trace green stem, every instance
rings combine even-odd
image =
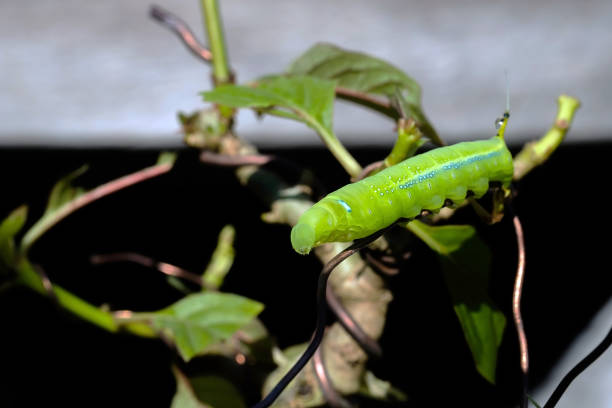
[[[419,147],[423,144],[421,132],[413,120],[398,119],[398,137],[392,150],[385,159],[384,162],[385,167],[389,167],[394,165],[413,155]]]
[[[171,170],[173,166],[173,161],[168,159],[167,155],[162,155],[160,161],[155,165],[111,181],[72,199],[62,205],[58,208],[52,211],[47,210],[43,216],[27,231],[21,241],[20,251],[25,255],[32,245],[51,228],[72,213],[81,208],[105,196],[130,186],[165,173]]]
[[[554,123],[550,130],[539,140],[526,144],[522,150],[514,157],[514,180],[519,180],[532,170],[546,161],[552,154],[564,139],[567,132],[572,122],[575,112],[579,107],[581,103],[577,99],[567,95],[561,95],[558,99],[558,112]]]
[[[433,239],[432,235],[425,230],[424,225],[421,221],[417,220],[412,220],[406,224],[406,228],[414,234],[426,244],[430,248],[436,252],[440,254],[444,254],[447,252],[445,248],[441,246],[439,242]]]
[[[362,170],[362,168],[354,158],[346,149],[334,134],[323,126],[304,111],[297,112],[302,116],[303,116],[306,123],[314,129],[320,136],[326,146],[346,171],[352,178],[359,176]]]
[[[201,3],[209,45],[212,54],[213,74],[213,78],[216,85],[224,84],[232,82],[232,76],[228,64],[222,25],[219,13],[217,0],[201,0]]]
[[[202,278],[205,288],[209,288],[214,290],[218,290],[222,284],[234,261],[235,256],[235,252],[233,244],[235,237],[235,228],[231,225],[224,226],[219,235],[217,246],[214,251],[204,273],[203,272]]]
[[[128,324],[124,326],[118,324],[114,318],[111,312],[95,306],[78,297],[65,289],[57,285],[50,285],[51,294],[43,283],[42,279],[30,262],[23,257],[17,265],[18,278],[18,282],[40,294],[45,296],[52,295],[59,305],[72,313],[78,317],[86,321],[110,332],[117,332],[122,326],[131,333],[145,337],[152,337],[156,335],[151,328],[140,323]]]

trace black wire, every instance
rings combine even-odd
[[[594,349],[570,371],[566,375],[561,381],[549,399],[543,407],[544,408],[553,408],[558,402],[573,380],[606,351],[612,342],[612,327],[606,336],[598,345],[598,346]]]
[[[259,402],[251,408],[265,408],[270,406],[293,379],[304,367],[313,356],[322,341],[325,329],[327,308],[326,297],[327,282],[330,275],[334,268],[344,260],[372,242],[383,234],[395,224],[389,226],[371,235],[356,241],[350,246],[331,259],[323,268],[319,276],[317,291],[317,313],[316,328],[310,343],[305,351],[299,359],[267,395]]]

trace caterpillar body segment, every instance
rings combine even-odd
[[[464,200],[469,190],[478,198],[485,194],[491,182],[498,182],[507,187],[511,182],[513,171],[512,157],[503,140],[503,136],[509,114],[505,114],[497,123],[499,131],[495,137],[482,141],[464,142],[432,150],[405,160],[374,175],[343,187],[329,194],[305,212],[291,231],[292,246],[298,253],[307,254],[314,247],[327,242],[344,242],[368,236],[402,218],[411,219],[420,214],[422,210],[439,210],[448,199],[457,204]]]

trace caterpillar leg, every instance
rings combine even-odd
[[[503,217],[505,207],[504,202],[511,194],[511,189],[501,186],[492,188],[492,208],[491,212],[486,209],[472,197],[468,198],[470,204],[482,220],[488,224],[494,224],[501,221]]]

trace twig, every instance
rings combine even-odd
[[[264,165],[275,159],[273,156],[257,154],[242,155],[219,154],[204,150],[200,154],[200,160],[204,163],[222,166],[227,166],[234,167],[246,165]]]
[[[336,391],[330,378],[324,363],[322,347],[318,348],[313,357],[313,364],[317,380],[321,389],[325,400],[330,407],[335,408],[352,408],[353,406]]]
[[[201,277],[194,273],[174,265],[164,262],[160,262],[146,256],[137,253],[127,252],[123,252],[121,253],[117,253],[92,255],[90,259],[91,263],[96,264],[101,264],[113,262],[122,262],[126,261],[136,263],[147,267],[156,269],[163,274],[188,280],[202,287],[204,283]]]
[[[156,5],[152,5],[150,9],[150,16],[157,21],[175,33],[180,38],[183,43],[192,54],[207,63],[212,63],[212,52],[198,42],[190,28],[182,19],[168,11],[167,11]]]
[[[373,254],[368,251],[365,253],[366,261],[378,271],[386,275],[390,276],[397,275],[400,270],[398,267],[389,266],[382,260],[377,259]]]
[[[367,177],[373,172],[381,168],[381,167],[385,167],[385,165],[384,161],[378,161],[370,164],[366,166],[354,180],[354,181],[358,181],[363,179]]]
[[[56,293],[54,291],[54,287],[43,268],[37,264],[32,264],[33,268],[38,275],[40,279],[42,285],[48,297],[52,299],[55,303],[59,303]]]
[[[518,181],[536,167],[544,163],[552,154],[564,139],[574,117],[575,112],[580,106],[580,101],[568,95],[561,95],[558,99],[558,112],[552,127],[543,137],[538,140],[526,144],[523,148],[514,158],[514,169],[513,180]]]
[[[598,345],[598,346],[594,349],[570,371],[566,375],[559,384],[543,408],[553,408],[558,402],[573,380],[605,352],[612,342],[612,327],[606,336]]]
[[[514,214],[513,220],[518,246],[518,263],[513,295],[512,310],[515,323],[517,329],[520,351],[520,364],[523,375],[523,384],[522,407],[527,408],[528,404],[527,393],[529,362],[527,340],[522,319],[520,304],[524,280],[525,268],[525,253],[524,236],[521,223],[518,216]]]
[[[263,408],[268,407],[277,399],[280,394],[309,361],[321,343],[325,329],[326,321],[326,311],[327,305],[326,301],[327,283],[329,277],[332,271],[343,261],[363,248],[368,245],[382,235],[396,224],[393,224],[388,227],[376,232],[372,235],[356,241],[350,246],[338,254],[327,263],[323,268],[319,276],[317,291],[317,315],[316,328],[310,343],[305,351],[298,360],[268,394],[268,395],[252,408]]]
[[[338,97],[364,106],[368,107],[393,119],[399,119],[400,113],[394,108],[392,104],[387,101],[376,98],[366,93],[361,92],[341,87],[336,87],[335,92]]]
[[[170,162],[163,162],[122,177],[101,185],[69,202],[57,209],[52,217],[43,217],[26,233],[22,240],[21,247],[24,254],[29,249],[34,242],[55,225],[72,213],[81,208],[103,197],[111,194],[128,187],[158,176],[171,170],[174,164]]]

